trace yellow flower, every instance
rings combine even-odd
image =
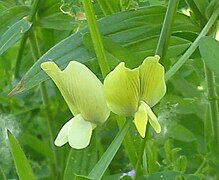
[[[99,80],[87,67],[80,63],[75,61],[71,61],[65,69],[66,70],[61,71],[57,65],[53,62],[46,62],[41,64],[41,68],[49,75],[56,85],[60,91],[73,115],[75,116],[66,123],[64,125],[61,129],[55,141],[55,146],[61,146],[68,142],[72,148],[80,149],[84,148],[88,146],[91,138],[92,132],[96,125],[104,123],[107,119],[110,113],[105,100],[103,90],[103,85]]]
[[[134,122],[137,129],[140,135],[144,138],[145,136],[147,122],[149,122],[158,134],[162,130],[156,116],[150,108],[157,104],[164,95],[166,91],[166,86],[164,76],[164,68],[159,62],[159,56],[155,55],[154,57],[147,57],[144,61],[139,67],[132,70],[125,67],[122,61],[112,72],[108,74],[104,81],[104,91],[107,103],[111,111],[119,115],[130,116],[134,116]]]

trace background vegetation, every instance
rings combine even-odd
[[[166,69],[167,93],[160,103],[153,108],[158,116],[162,129],[161,134],[156,134],[153,129],[148,129],[146,141],[142,140],[132,124],[127,134],[123,144],[116,153],[115,143],[113,143],[113,152],[106,162],[97,163],[100,157],[107,157],[104,153],[115,138],[123,125],[124,119],[119,119],[116,115],[112,114],[106,123],[95,130],[90,146],[83,150],[75,150],[66,145],[60,148],[53,146],[54,139],[61,127],[72,116],[60,93],[50,79],[40,68],[41,63],[52,59],[64,69],[70,60],[75,60],[85,64],[103,81],[103,76],[100,70],[96,55],[99,49],[88,29],[95,28],[94,24],[88,24],[84,13],[90,1],[86,0],[26,0],[0,0],[0,143],[0,179],[71,179],[75,178],[86,179],[75,175],[82,175],[92,178],[95,173],[95,179],[131,179],[126,173],[137,169],[137,179],[195,179],[219,179],[219,133],[218,100],[217,95],[219,78],[219,43],[214,40],[217,36],[217,18],[219,11],[217,0],[113,0],[94,0],[92,4],[103,44],[105,54],[111,70],[122,60],[130,68],[136,67],[141,64],[145,57],[157,54],[161,56],[161,62]],[[88,10],[86,14],[91,16],[93,12]]]

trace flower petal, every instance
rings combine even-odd
[[[113,112],[119,115],[131,116],[132,115],[137,111],[139,98],[139,89],[140,85],[139,80],[139,72],[137,68],[132,70],[129,69],[124,66],[124,62],[122,62],[110,73],[107,76],[104,81],[104,91],[108,106]]]
[[[141,89],[140,92],[140,99],[144,101],[151,107],[153,107],[164,95],[166,91],[166,86],[164,76],[164,68],[159,62],[159,57],[160,56],[156,55],[153,57],[147,57],[142,64],[139,69]]]
[[[70,120],[66,123],[64,124],[57,136],[54,143],[55,145],[60,147],[61,146],[68,142],[68,134],[67,136],[68,132],[68,129],[71,123],[71,120],[73,119]]]
[[[110,112],[106,104],[103,91],[103,85],[95,75],[84,65],[80,63],[75,61],[71,61],[68,65],[65,70],[61,71],[54,62],[47,62],[41,64],[42,69],[51,77],[59,89],[61,93],[68,105],[71,111],[75,115],[82,114],[83,118],[92,122],[97,123],[101,123],[105,121],[108,117]]]
[[[85,121],[81,115],[82,114],[77,114],[72,120],[70,125],[68,129],[68,139],[69,145],[73,148],[78,149],[82,149],[88,146],[89,145],[92,133],[92,126],[90,122],[89,121]]]
[[[156,133],[160,133],[161,131],[161,127],[156,116],[153,112],[149,105],[148,106],[145,102],[141,101],[141,104],[143,104],[145,108],[145,110],[146,110],[149,117],[149,122],[152,127],[153,127],[156,132]]]
[[[144,103],[143,100],[140,104],[140,105],[137,112],[135,113],[134,120],[135,125],[138,131],[142,138],[146,137],[145,136],[147,123],[148,123],[148,116],[147,111],[143,103]]]
[[[68,77],[65,77],[63,74],[63,73],[59,67],[53,62],[45,62],[41,64],[41,68],[49,75],[56,85],[60,91],[65,100],[68,105],[70,109],[74,116],[75,115],[76,115],[80,113],[80,112],[76,104],[72,99],[72,95],[70,91],[71,91],[69,87],[67,86],[72,86],[72,83],[70,82],[68,83],[68,85],[65,81]],[[70,76],[68,80],[71,81],[72,78]]]

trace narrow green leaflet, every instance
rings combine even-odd
[[[160,33],[166,8],[157,6],[147,7],[134,11],[129,11],[115,14],[104,18],[98,21],[101,34],[106,37],[114,41],[123,47],[125,47],[132,52],[136,52],[136,48],[133,47],[143,43],[146,44],[147,40],[151,40],[154,36],[158,36]],[[47,61],[53,61],[57,63],[59,67],[63,68],[67,65],[70,60],[75,60],[84,63],[94,58],[94,53],[90,53],[83,44],[83,34],[89,31],[85,27],[83,30],[70,36],[62,41],[52,48],[39,59],[30,69],[11,93],[11,95],[15,94],[22,91],[27,90],[37,85],[41,82],[45,81],[49,77],[41,70],[40,65],[41,63]],[[190,22],[189,18],[182,14],[178,13],[173,28],[173,32],[186,31],[190,31],[197,32],[200,30]],[[141,52],[142,56],[142,45],[138,48],[137,52]],[[186,49],[184,49],[180,52],[182,52]]]
[[[10,148],[14,161],[18,176],[19,176],[19,179],[24,180],[35,180],[35,177],[33,173],[30,165],[21,147],[16,139],[10,131],[9,130],[7,131],[9,140]]]
[[[10,27],[8,29],[0,38],[0,55],[5,52],[5,51],[16,43],[22,36],[26,31],[28,31],[31,26],[31,23],[26,19],[28,18],[23,18],[14,24]]]
[[[27,6],[16,6],[5,10],[5,11],[0,12],[0,35],[1,37],[3,33],[7,31],[8,27],[10,27],[24,17],[28,15],[29,10]]]
[[[207,66],[219,77],[219,50],[218,52],[219,46],[219,42],[214,39],[211,37],[203,37],[200,41],[199,49],[202,57]]]

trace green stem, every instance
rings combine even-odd
[[[106,76],[110,71],[110,69],[107,60],[103,44],[98,27],[97,22],[95,18],[94,10],[92,5],[91,0],[82,0],[83,5],[85,12],[88,24],[90,32],[94,47],[94,49],[96,53],[97,58],[100,68],[101,72],[103,75],[103,77],[107,77]]]
[[[210,108],[211,124],[212,134],[214,138],[214,142],[212,143],[216,144],[217,148],[218,151],[219,149],[219,122],[218,105],[218,99],[217,92],[215,84],[216,84],[215,81],[214,73],[204,64],[205,69],[205,73],[207,85],[208,93],[208,97]]]
[[[139,156],[135,169],[136,169],[136,173],[135,177],[139,177],[138,176],[140,170],[140,167],[142,163],[142,160],[145,149],[146,144],[147,140],[146,136],[143,140],[142,138],[141,146],[139,154]]]
[[[52,153],[53,161],[52,169],[54,170],[54,174],[58,173],[57,172],[58,168],[58,164],[57,159],[56,152],[55,150],[53,140],[54,142],[54,138],[52,130],[52,124],[53,118],[51,117],[51,113],[49,103],[50,105],[49,100],[48,93],[46,88],[45,83],[41,83],[40,85],[40,89],[43,102],[46,112],[47,118],[46,118],[48,130],[49,135],[49,139],[50,145],[52,149]],[[39,59],[41,55],[37,40],[35,35],[33,31],[31,31],[31,35],[29,37],[30,44],[33,55],[35,62]],[[58,175],[54,175],[56,176]]]
[[[176,73],[187,60],[192,54],[195,51],[199,44],[200,39],[207,34],[216,21],[219,14],[219,9],[217,9],[212,15],[207,23],[199,35],[196,39],[188,49],[177,62],[177,63],[172,66],[170,70],[167,71],[165,77],[167,82],[175,73]]]
[[[133,138],[131,136],[129,132],[127,132],[126,136],[123,142],[123,144],[125,148],[128,155],[129,159],[133,166],[134,165],[137,163],[137,156],[136,149],[133,142]],[[117,119],[117,123],[118,125],[120,130],[121,130],[126,121],[127,121],[125,117],[120,116],[119,115]]]
[[[41,0],[32,0],[34,1],[31,9],[33,10],[31,11],[29,17],[28,15],[28,19],[30,22],[34,22],[33,21],[37,12],[40,1]]]
[[[114,157],[122,143],[124,138],[128,131],[131,124],[132,124],[132,120],[127,120],[124,125],[123,127],[119,132],[110,145],[101,158],[89,174],[88,177],[92,179],[97,180],[101,179],[104,173]]]
[[[19,78],[19,74],[21,62],[22,58],[26,43],[27,40],[29,35],[28,36],[29,31],[29,29],[24,35],[22,38],[19,49],[16,61],[15,70],[15,78]]]
[[[16,61],[15,70],[15,78],[19,78],[20,65],[21,65],[22,58],[25,47],[31,28],[23,35],[21,42],[19,49],[19,50]],[[35,16],[38,9],[39,4],[40,0],[35,0],[33,3],[30,14],[28,17],[28,21],[33,22]]]
[[[169,43],[172,31],[172,27],[174,22],[175,14],[176,16],[177,9],[179,2],[179,0],[170,0],[168,6],[165,17],[161,32],[161,33],[157,46],[156,52],[155,54],[159,55],[161,58],[160,62],[164,62],[165,58]]]
[[[204,68],[207,85],[208,96],[210,115],[210,125],[212,133],[210,137],[207,139],[210,145],[211,152],[212,151],[218,151],[219,149],[219,121],[218,102],[218,98],[215,79],[214,72],[210,70],[207,66],[205,62],[204,63]],[[213,37],[214,38],[215,38],[217,31],[216,27],[213,31],[209,31],[208,35]],[[206,120],[205,125],[207,125],[207,118]],[[213,138],[213,142],[211,142],[212,136]],[[214,26],[217,27],[217,24]],[[207,131],[206,133],[208,133]],[[213,147],[212,145],[213,143]],[[215,148],[216,146],[216,150]]]
[[[206,164],[207,162],[205,157],[202,158],[204,158],[202,163],[201,163],[199,167],[194,174],[194,175],[199,174]]]
[[[206,19],[201,12],[194,1],[195,0],[186,0],[187,3],[195,15],[197,19],[198,18],[200,20],[201,24],[202,27],[205,22],[206,24]]]

